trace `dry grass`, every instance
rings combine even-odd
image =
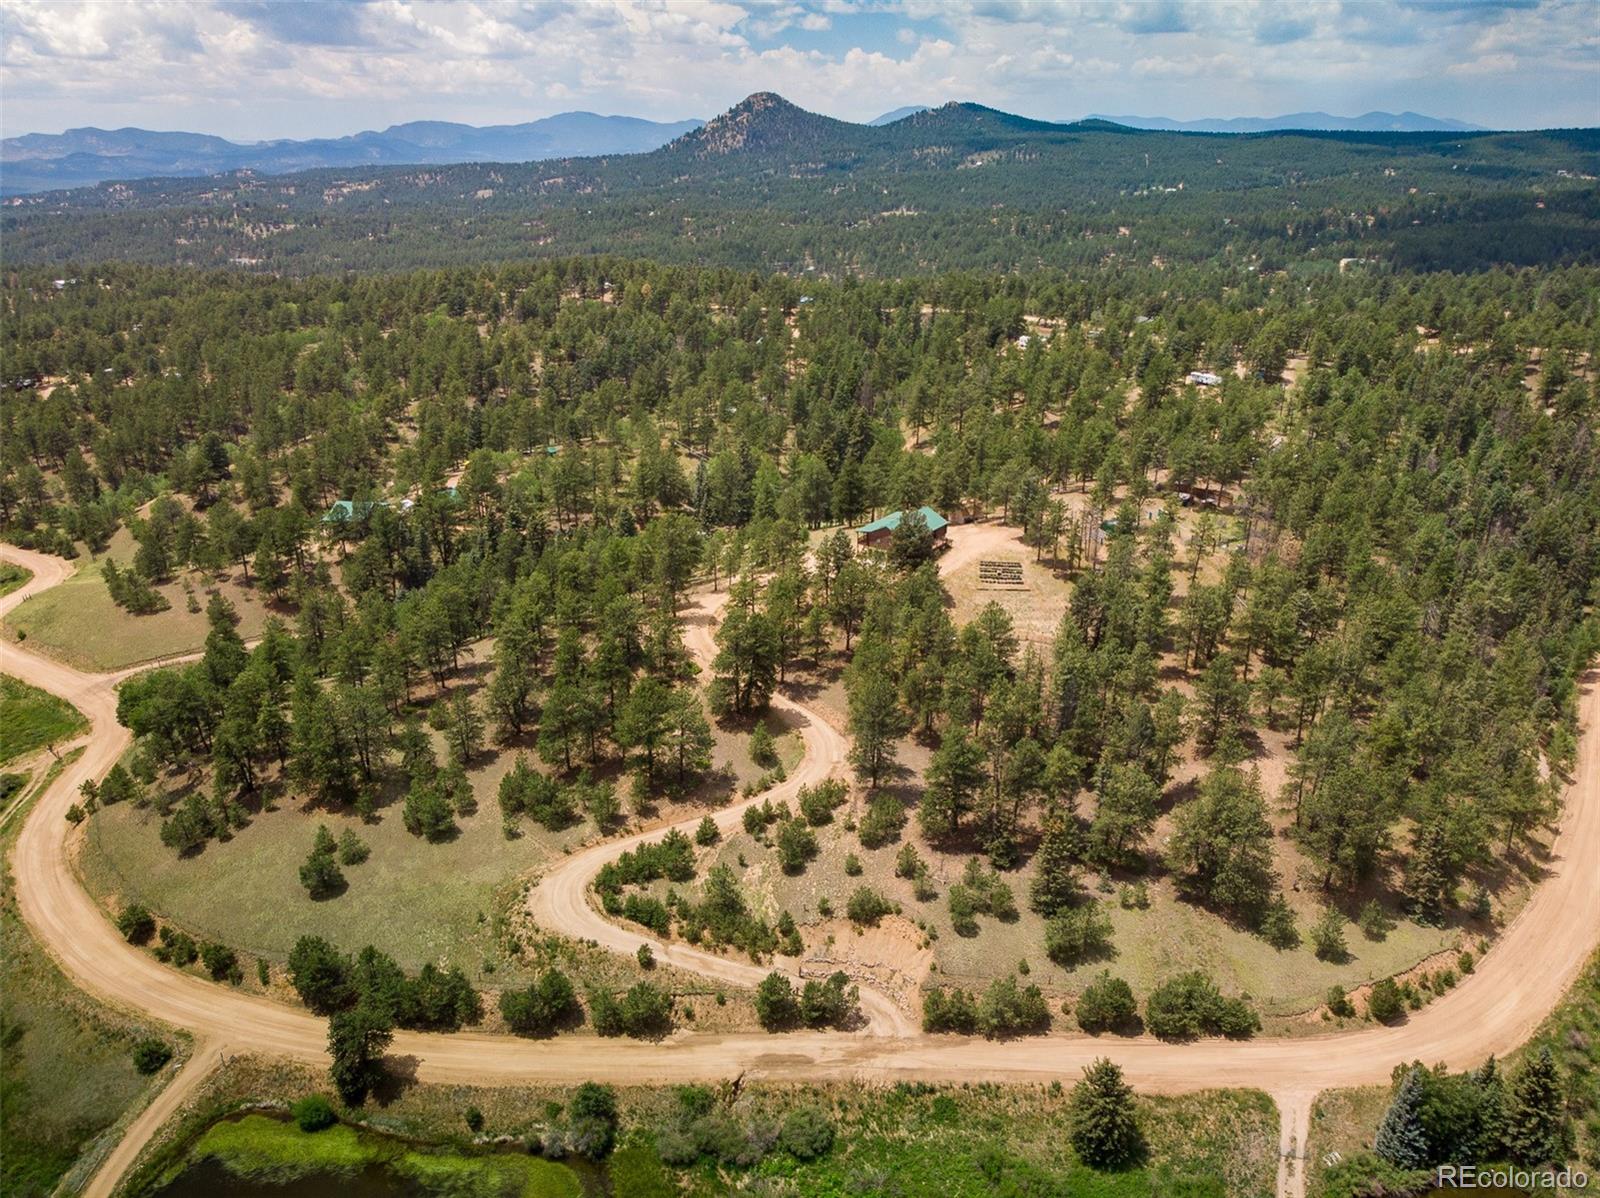
[[[131,561],[136,547],[129,532],[118,531],[105,555],[82,559],[75,573],[61,584],[25,601],[6,618],[5,625],[13,639],[25,635],[30,649],[43,652],[79,669],[107,671],[201,649],[208,629],[204,611],[210,593],[219,592],[232,602],[239,616],[239,633],[247,639],[258,635],[269,613],[261,592],[244,584],[236,571],[211,580],[191,571],[158,588],[171,605],[165,612],[133,616],[113,603],[101,572],[101,563],[107,555],[123,566]]]

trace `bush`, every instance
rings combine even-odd
[[[156,926],[155,919],[144,905],[139,903],[132,903],[123,909],[118,916],[117,925],[119,931],[128,942],[138,944],[146,943],[155,934]]]
[[[863,847],[870,849],[880,847],[895,838],[905,821],[904,805],[893,796],[880,793],[871,800],[858,830],[858,837]]]
[[[641,981],[627,991],[620,1003],[621,1028],[628,1036],[645,1037],[662,1034],[671,1029],[673,1006],[671,995],[648,981]]]
[[[1259,1029],[1259,1020],[1251,1006],[1242,998],[1225,998],[1207,975],[1200,971],[1192,971],[1170,979],[1151,993],[1146,1004],[1146,1026],[1150,1032],[1160,1038],[1178,1040],[1194,1038],[1204,1034],[1220,1034],[1234,1037],[1247,1036]]]
[[[813,826],[821,826],[831,822],[835,810],[845,802],[848,792],[844,783],[837,780],[828,780],[813,786],[802,786],[797,794],[797,807],[807,823]]]
[[[991,981],[978,1005],[978,1026],[987,1037],[994,1038],[1047,1031],[1051,1020],[1048,1008],[1038,985],[1021,986],[1014,977],[1008,976]]]
[[[1092,1034],[1115,1029],[1132,1029],[1137,1021],[1137,1007],[1131,987],[1124,980],[1114,977],[1107,970],[1092,981],[1078,1000],[1075,1010],[1076,1019],[1081,1029]]]
[[[754,1006],[758,1021],[765,1030],[773,1032],[789,1029],[798,1023],[800,1016],[800,1006],[793,986],[788,977],[774,970],[756,988]]]
[[[943,1032],[969,1034],[976,1032],[978,1025],[978,1015],[977,1006],[971,994],[964,990],[936,988],[924,994],[922,1025],[924,1032],[937,1033]]]
[[[1331,1013],[1339,1017],[1352,1017],[1356,1013],[1343,986],[1335,985],[1329,988],[1325,999]]]
[[[519,1034],[532,1035],[549,1034],[576,1016],[578,1008],[575,990],[567,976],[558,970],[550,969],[525,989],[502,991],[500,998],[500,1011],[508,1026]]]
[[[592,1159],[600,1159],[609,1153],[615,1141],[618,1119],[615,1091],[611,1087],[592,1083],[584,1083],[575,1090],[568,1106],[570,1138],[574,1150]]]
[[[841,971],[836,971],[824,981],[807,980],[799,997],[799,1011],[801,1020],[810,1028],[843,1027],[849,1024],[858,1013],[859,989],[850,984],[848,975]]]
[[[818,854],[819,848],[816,836],[807,825],[798,820],[788,820],[781,825],[776,838],[776,850],[781,867],[786,874],[797,874],[803,871],[807,863]]]
[[[475,1106],[469,1105],[463,1113],[464,1122],[472,1133],[480,1133],[485,1125],[485,1117],[482,1111]]]
[[[1282,895],[1278,894],[1273,897],[1263,910],[1258,927],[1261,936],[1270,945],[1280,951],[1296,947],[1301,939],[1292,909]]]
[[[146,1075],[154,1074],[166,1065],[172,1058],[173,1052],[170,1046],[157,1038],[145,1038],[136,1043],[132,1051],[132,1060],[137,1072]]]
[[[780,1146],[799,1160],[806,1161],[817,1159],[831,1151],[835,1136],[834,1126],[829,1114],[818,1105],[808,1104],[792,1109],[784,1119],[779,1138]]]
[[[641,944],[636,953],[636,959],[641,968],[648,970],[654,968],[655,960],[652,948],[649,944]]]
[[[347,867],[363,863],[370,855],[369,846],[357,836],[353,829],[346,828],[340,835],[338,852],[339,862]]]
[[[232,949],[214,942],[206,942],[200,946],[200,959],[206,970],[215,981],[227,980],[237,986],[242,980],[242,973],[238,964],[236,955]]]
[[[1380,1022],[1391,1023],[1398,1019],[1404,1014],[1405,1004],[1400,988],[1393,978],[1384,978],[1375,983],[1369,993],[1367,1004],[1367,1011],[1370,1017]]]
[[[337,1120],[334,1110],[325,1098],[320,1095],[313,1094],[299,1100],[291,1106],[291,1113],[299,1129],[304,1132],[313,1133],[333,1125]]]
[[[751,761],[765,769],[769,769],[778,763],[774,740],[765,723],[757,723],[749,738],[749,749]]]
[[[847,916],[854,924],[869,926],[876,925],[883,916],[892,913],[893,905],[883,896],[869,887],[863,886],[857,888],[852,894],[847,905]]]
[[[1334,908],[1329,907],[1312,927],[1311,936],[1315,954],[1319,959],[1336,963],[1346,960],[1349,955],[1343,933],[1344,919]]]
[[[1085,959],[1103,954],[1110,948],[1112,929],[1111,920],[1094,901],[1081,906],[1065,908],[1047,920],[1045,931],[1046,954],[1058,965],[1069,966]]]
[[[1377,900],[1369,900],[1360,911],[1357,921],[1358,926],[1368,940],[1383,941],[1395,925]]]
[[[858,855],[852,852],[847,854],[843,863],[844,872],[847,876],[856,877],[861,875],[864,871],[863,865]]]

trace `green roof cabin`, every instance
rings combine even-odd
[[[886,548],[896,528],[900,525],[904,512],[897,510],[856,529],[859,545],[870,548]],[[945,542],[948,520],[925,504],[918,510],[936,545]]]
[[[367,518],[377,506],[387,506],[381,501],[362,501],[342,499],[334,502],[320,522],[326,525],[347,523]]]

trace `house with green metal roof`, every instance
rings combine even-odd
[[[371,501],[342,499],[334,502],[321,519],[321,523],[327,525],[348,523],[353,521],[366,519],[374,509],[380,506],[387,506],[384,501]]]
[[[903,511],[897,510],[856,529],[859,545],[866,547],[886,547],[905,515]],[[942,515],[925,505],[917,510],[935,543],[942,543],[945,539],[948,522]]]

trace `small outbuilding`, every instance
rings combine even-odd
[[[905,515],[903,511],[897,510],[856,529],[859,545],[868,548],[886,548]],[[944,544],[948,520],[931,508],[925,505],[917,510],[932,537],[935,545]]]
[[[1219,386],[1222,377],[1213,372],[1196,370],[1188,373],[1187,380],[1192,385],[1206,387]]]

